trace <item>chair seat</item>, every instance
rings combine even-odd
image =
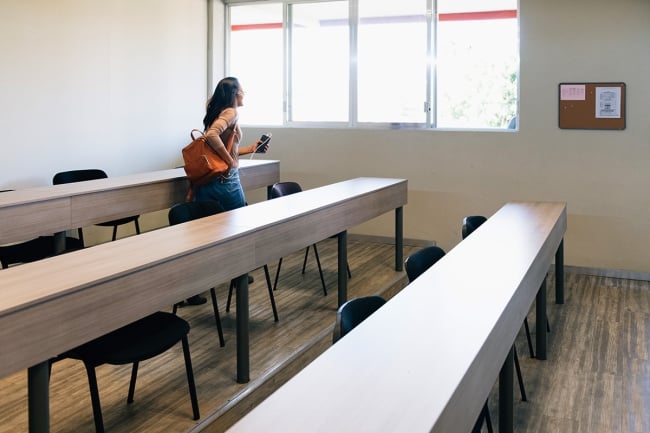
[[[183,337],[189,333],[190,327],[186,321],[170,313],[164,312],[155,313],[82,345],[68,352],[64,356],[85,361],[94,365],[109,364],[118,365],[127,364],[148,359],[163,353],[180,341]]]
[[[27,263],[39,260],[55,255],[54,246],[54,236],[43,236],[21,243],[10,245],[0,246],[0,262],[4,268],[12,264],[19,263]],[[66,252],[82,249],[83,245],[79,239],[72,237],[66,237],[65,253]]]
[[[113,220],[105,222],[98,223],[95,225],[102,226],[106,226],[110,227],[118,225],[121,225],[136,221],[139,217],[139,215],[135,215],[137,216],[131,216],[123,218]]]

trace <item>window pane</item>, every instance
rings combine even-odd
[[[373,0],[359,0],[358,57],[358,122],[423,123],[427,120],[423,105],[426,100],[427,43],[426,0],[402,0],[398,2],[389,2]]]
[[[283,121],[283,46],[282,21],[282,4],[253,5],[231,6],[230,11],[231,22],[230,43],[230,59],[229,68],[230,74],[238,78],[245,90],[245,104],[241,112],[243,122],[251,124],[281,125]]]
[[[349,117],[349,39],[348,6],[347,2],[336,2],[299,4],[292,6],[291,46],[290,121],[332,121],[347,122]]]
[[[519,62],[518,54],[519,46],[516,1],[508,0],[474,1],[440,0],[437,48],[437,127],[472,128],[507,128],[517,109],[517,81]],[[461,5],[472,9],[461,10]],[[452,11],[449,15],[441,11]]]

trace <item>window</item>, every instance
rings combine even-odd
[[[290,124],[402,126],[424,128],[506,128],[517,113],[519,52],[517,0],[402,0],[395,2],[368,0],[303,1],[297,0],[279,0],[261,3],[236,2],[228,6],[228,71],[241,79],[247,93],[245,119],[248,123],[274,125]]]
[[[291,8],[290,21],[290,57],[289,120],[298,122],[302,121],[323,122],[329,121],[348,122],[349,90],[349,39],[348,6],[347,2],[338,1],[318,3],[296,4]]]

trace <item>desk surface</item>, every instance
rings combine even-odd
[[[47,235],[57,232],[133,215],[166,209],[175,203],[183,201],[189,184],[182,168],[178,168],[89,181],[11,191],[0,194],[0,219],[3,223],[0,227],[0,244],[26,240],[41,235]],[[264,187],[279,181],[279,161],[271,160],[240,160],[240,176],[243,188],[247,190]]]
[[[564,203],[509,203],[435,265],[404,289],[379,310],[319,357],[230,429],[229,433],[260,432],[302,433],[306,432],[373,433],[382,431],[412,433],[431,432],[468,433],[498,376],[499,371],[543,280],[566,229],[566,207]]]
[[[359,178],[248,206],[231,211],[58,256],[2,270],[0,283],[0,348],[0,376],[34,365],[52,356],[119,327],[214,285],[215,281],[226,281],[303,247],[405,204],[407,193],[407,181],[398,179]]]

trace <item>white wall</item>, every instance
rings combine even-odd
[[[405,236],[436,241],[447,250],[460,240],[460,220],[465,214],[491,214],[509,200],[559,200],[568,202],[569,224],[565,246],[567,265],[650,272],[650,169],[650,128],[648,105],[650,101],[650,3],[646,0],[546,0],[521,0],[521,107],[519,132],[398,131],[276,128],[268,158],[281,160],[283,180],[297,180],[307,188],[356,176],[385,176],[409,178],[409,203],[405,209]],[[180,162],[179,151],[190,128],[200,125],[206,93],[206,0],[72,0],[51,2],[46,0],[0,1],[0,114],[0,144],[4,153],[0,163],[0,189],[49,184],[54,171],[98,165],[114,175],[171,167]],[[574,131],[557,129],[557,85],[569,81],[624,81],[627,85],[627,129],[623,131]],[[355,228],[354,232],[389,236],[393,230],[391,214]],[[243,128],[250,140],[268,128]],[[219,69],[222,52],[213,60]]]
[[[54,172],[82,168],[104,168],[110,176],[171,167],[180,162],[179,147],[189,141],[189,132],[192,127],[200,127],[206,95],[207,8],[205,0],[3,0],[0,4],[0,142],[2,153],[0,164],[0,190],[50,184]]]

